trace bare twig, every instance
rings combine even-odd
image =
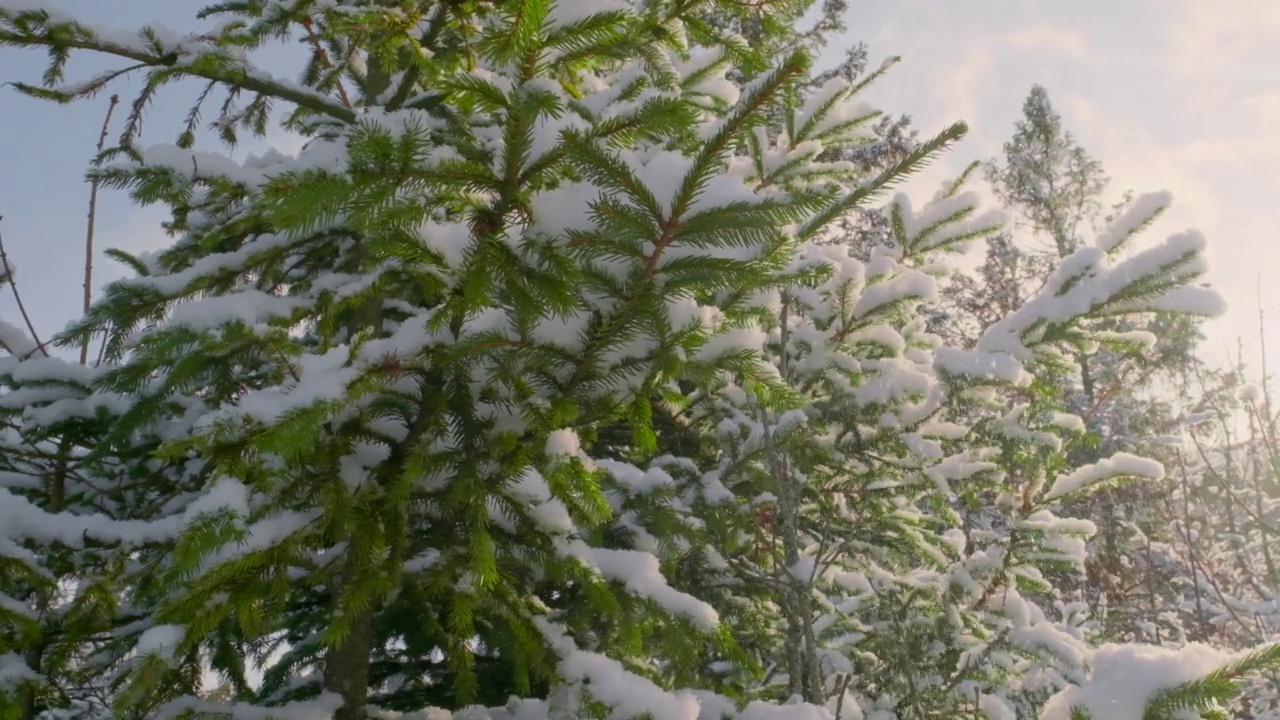
[[[844,674],[837,688],[838,692],[834,720],[841,720],[842,713],[845,697],[849,686],[852,680],[852,673]]]
[[[97,194],[100,186],[100,180],[96,176],[91,179],[86,231],[83,294],[83,311],[87,316],[92,304],[92,277]],[[119,102],[119,96],[113,93],[105,116],[97,146],[97,152],[93,164],[96,168],[101,165],[101,159],[113,112]],[[87,365],[90,339],[87,335],[82,344],[79,361],[81,365]]]
[[[1267,353],[1265,310],[1262,303],[1261,288],[1261,279],[1259,275],[1257,286],[1257,295],[1259,332],[1260,344],[1261,382],[1261,388],[1265,413],[1271,422],[1274,422],[1271,395],[1269,390],[1270,378],[1268,372]]]
[[[1202,640],[1207,640],[1209,636],[1209,626],[1202,603],[1202,595],[1197,574],[1201,568],[1201,563],[1190,534],[1190,527],[1192,521],[1190,507],[1190,491],[1185,460],[1180,449],[1177,454],[1182,494],[1183,508],[1182,519],[1182,532],[1188,555],[1191,561],[1192,583],[1195,590],[1194,598],[1197,618],[1200,628]],[[1209,573],[1205,572],[1206,580]]]
[[[46,357],[50,356],[44,344],[40,339],[26,309],[18,288],[12,266],[9,261],[3,242],[3,237],[0,233],[0,268],[3,272],[3,276],[8,280],[19,311],[36,347],[32,352],[39,351]]]

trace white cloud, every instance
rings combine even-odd
[[[1065,56],[1073,62],[1092,64],[1096,59],[1096,54],[1086,36],[1077,29],[1056,27],[1046,24],[1024,26],[1006,34],[1001,39],[1008,48],[1023,52],[1039,54],[1050,53]]]
[[[1269,68],[1272,78],[1280,56],[1280,4],[1272,0],[1184,0],[1180,2],[1165,2],[1160,6],[1167,12],[1166,38],[1170,62],[1184,72],[1199,76],[1210,74],[1225,74],[1233,76],[1249,76],[1254,69],[1266,72]]]

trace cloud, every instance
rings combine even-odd
[[[914,23],[898,26],[893,17],[875,18],[881,29],[876,35],[872,50],[903,55],[904,63],[888,81],[902,102],[886,103],[885,108],[905,107],[926,129],[961,118],[969,122],[973,131],[968,144],[987,154],[999,151],[997,136],[1004,132],[985,121],[993,115],[1003,118],[1016,113],[1025,92],[1032,84],[1057,68],[1094,64],[1099,54],[1089,36],[1080,27],[1050,24],[1040,17],[1020,23],[1017,14],[960,12],[956,8],[935,3],[911,13]]]
[[[1168,10],[1165,36],[1171,63],[1183,71],[1194,75],[1221,74],[1243,77],[1251,76],[1253,68],[1275,68],[1280,62],[1280,4],[1272,0],[1218,0],[1212,3],[1201,0],[1168,1],[1160,6]]]
[[[936,72],[937,80],[929,97],[930,110],[934,116],[973,119],[979,114],[984,89],[993,79],[995,68],[994,59],[989,51],[980,40],[975,39],[969,42],[960,56],[947,63],[945,71]]]
[[[1242,101],[1242,105],[1249,110],[1251,115],[1256,123],[1274,133],[1275,127],[1280,127],[1280,90],[1270,90],[1247,95]],[[1280,151],[1280,143],[1275,143],[1272,136],[1268,133],[1267,144],[1273,151]]]
[[[1065,94],[1054,99],[1067,125],[1091,154],[1101,161],[1109,176],[1113,178],[1113,191],[1118,193],[1128,188],[1140,192],[1162,189],[1174,191],[1178,216],[1190,214],[1201,220],[1217,220],[1217,209],[1211,198],[1216,190],[1202,171],[1202,164],[1218,155],[1217,150],[1206,141],[1195,141],[1172,145],[1157,138],[1149,126],[1119,122],[1101,105],[1088,97],[1077,94]]]
[[[1234,352],[1234,338],[1257,336],[1257,307],[1273,307],[1280,302],[1280,288],[1258,285],[1259,273],[1280,264],[1280,250],[1274,241],[1276,230],[1269,199],[1280,187],[1273,163],[1261,160],[1268,152],[1275,158],[1280,151],[1266,132],[1199,135],[1174,143],[1156,136],[1150,125],[1116,122],[1104,107],[1081,95],[1066,95],[1056,100],[1067,122],[1113,178],[1113,191],[1132,189],[1137,192],[1166,189],[1174,193],[1174,205],[1144,236],[1152,244],[1175,232],[1193,228],[1202,231],[1208,239],[1209,281],[1228,300],[1229,315],[1209,322],[1205,328],[1208,341],[1204,349],[1209,357],[1225,361],[1227,348]],[[1245,362],[1257,363],[1257,344],[1245,350]],[[1280,108],[1280,97],[1266,96],[1259,103]]]
[[[1097,57],[1091,44],[1083,33],[1076,29],[1055,27],[1047,24],[1035,24],[1016,29],[1003,35],[1001,39],[1002,43],[1009,48],[1021,52],[1041,54],[1055,54],[1064,56],[1077,63],[1093,63]]]

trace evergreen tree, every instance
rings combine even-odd
[[[781,613],[782,628],[764,635],[779,644],[761,653],[779,665],[779,689],[786,695],[905,718],[954,717],[966,711],[1031,713],[1047,696],[1082,669],[1081,607],[1058,603],[1049,572],[1080,566],[1091,524],[1058,519],[1054,508],[1126,476],[1159,479],[1161,466],[1121,453],[1071,471],[1063,451],[1079,440],[1079,419],[1057,413],[1053,394],[1033,381],[1026,369],[1060,364],[1062,351],[1091,336],[1074,307],[1100,318],[1123,308],[1155,310],[1191,287],[1155,300],[1153,288],[1186,276],[1190,235],[1108,267],[1102,250],[1084,247],[1029,303],[991,327],[973,350],[943,347],[918,318],[937,300],[932,274],[945,266],[939,259],[965,241],[1000,229],[991,215],[976,215],[973,196],[956,182],[918,212],[901,196],[892,207],[893,245],[877,251],[865,266],[844,247],[818,244],[837,267],[829,284],[773,296],[771,347],[779,373],[808,393],[807,400],[779,415],[758,406],[750,392],[736,392],[714,417],[719,447],[730,449],[712,487],[702,489],[720,522],[738,520],[716,545],[735,552],[717,561],[735,607],[753,606],[740,592],[755,590],[755,600]],[[982,513],[954,513],[951,502],[976,511],[993,494],[997,503]],[[1022,400],[1010,413],[1003,400],[1010,391]]]
[[[1118,232],[1110,242],[1118,241],[1158,217],[1171,200],[1165,192],[1133,198],[1129,193],[1107,213],[1103,194],[1108,184],[1101,165],[1073,137],[1042,86],[1031,89],[1002,159],[986,164],[986,174],[998,199],[1018,217],[1023,231],[998,235],[989,240],[986,255],[975,274],[957,276],[948,291],[949,307],[934,323],[939,332],[959,342],[970,342],[1000,315],[1018,307],[1092,234],[1109,222]],[[1199,336],[1194,320],[1164,312],[1146,318],[1110,317],[1095,321],[1091,328],[1122,342],[1116,347],[1082,347],[1071,350],[1071,361],[1053,372],[1063,410],[1083,417],[1089,440],[1075,448],[1076,462],[1092,462],[1118,451],[1135,452],[1174,462],[1160,438],[1176,426],[1176,410],[1167,397],[1172,391],[1185,393],[1200,362],[1192,355]],[[1168,552],[1164,497],[1171,488],[1166,484],[1132,484],[1098,493],[1070,513],[1096,521],[1099,527],[1082,592],[1108,640],[1175,640],[1183,635],[1177,595],[1166,592],[1185,570]]]
[[[1032,88],[1023,105],[1022,118],[1017,121],[1013,137],[1004,144],[1004,164],[989,164],[988,173],[998,198],[1008,207],[1019,213],[1034,229],[1047,235],[1057,257],[1065,257],[1080,246],[1082,232],[1088,232],[1089,224],[1102,210],[1100,196],[1107,184],[1101,164],[1089,155],[1066,128],[1063,118],[1053,107],[1045,88],[1037,85]]]
[[[172,208],[177,244],[153,258],[126,258],[140,277],[112,285],[90,314],[60,340],[65,345],[102,337],[106,364],[47,403],[63,411],[35,428],[54,437],[82,418],[65,402],[111,395],[121,401],[98,415],[89,456],[150,480],[121,490],[101,516],[51,539],[79,550],[89,540],[105,545],[96,566],[66,573],[124,601],[128,613],[74,596],[72,610],[116,631],[102,644],[69,635],[74,650],[93,657],[83,672],[112,686],[114,712],[137,716],[196,703],[203,662],[228,680],[241,700],[272,705],[316,695],[350,718],[371,701],[392,707],[424,700],[461,705],[508,686],[481,675],[480,657],[495,660],[521,694],[531,693],[563,637],[539,618],[545,612],[582,634],[586,652],[606,648],[635,662],[656,653],[642,639],[657,634],[677,654],[685,623],[711,623],[706,607],[670,590],[642,551],[612,548],[600,525],[608,516],[607,489],[623,473],[570,450],[601,427],[629,417],[637,443],[652,434],[645,406],[664,375],[698,374],[687,354],[713,339],[694,327],[672,326],[667,301],[771,284],[795,241],[779,229],[809,212],[815,231],[876,188],[836,196],[839,186],[795,187],[788,197],[750,192],[737,177],[713,187],[734,148],[805,80],[802,53],[756,78],[744,94],[717,76],[734,62],[760,56],[682,3],[591,12],[575,6],[378,3],[323,7],[252,4],[211,7],[209,14],[242,17],[200,37],[170,38],[150,27],[129,44],[40,6],[11,6],[1,40],[55,49],[47,88],[23,86],[31,94],[65,100],[93,93],[106,78],[71,87],[57,85],[67,49],[89,46],[154,67],[119,150],[127,158],[103,169],[101,179]],[[273,100],[297,103],[288,124],[313,138],[298,160],[270,156],[237,166],[213,155],[190,152],[191,127],[170,147],[141,149],[134,132],[149,93],[183,75],[255,97],[243,110],[228,101],[215,124],[229,142],[241,128],[261,132]],[[241,50],[303,28],[314,51],[301,88],[251,67]],[[866,107],[816,107],[833,122],[804,129],[820,141],[836,145],[876,115]],[[402,620],[426,605],[436,616],[421,632]],[[660,202],[648,186],[679,179],[677,194]],[[268,663],[262,688],[251,688],[246,666]],[[755,149],[743,177],[775,161]],[[752,370],[750,352],[716,360]],[[48,645],[48,627],[17,645]],[[159,502],[142,512],[134,488]],[[721,124],[707,124],[708,110],[728,114]],[[52,525],[63,508],[43,502]]]
[[[1081,423],[1057,411],[1051,378],[1073,350],[1127,342],[1096,323],[1115,315],[1217,312],[1219,298],[1201,287],[1204,239],[1189,232],[1122,258],[1144,217],[1131,217],[1068,255],[1040,290],[985,329],[971,347],[949,347],[924,325],[950,253],[1001,228],[957,179],[918,211],[901,195],[887,208],[881,241],[841,244],[841,222],[964,134],[963,124],[894,154],[874,129],[883,116],[857,99],[863,81],[812,72],[804,41],[766,24],[755,46],[725,24],[741,3],[352,0],[224,3],[206,11],[219,25],[182,38],[148,27],[133,38],[92,28],[36,0],[0,0],[0,43],[49,48],[52,68],[30,94],[65,102],[95,93],[114,76],[66,86],[61,70],[73,50],[102,50],[142,67],[148,79],[120,146],[93,176],[171,210],[172,246],[144,258],[115,254],[133,270],[54,342],[64,348],[102,341],[103,362],[91,368],[58,358],[20,327],[0,325],[6,422],[0,500],[0,692],[21,717],[357,717],[442,707],[459,718],[916,718],[1032,714],[1055,691],[1087,680],[1079,607],[1057,603],[1051,572],[1080,568],[1091,523],[1057,516],[1062,504],[1128,477],[1160,477],[1160,464],[1120,452],[1083,465],[1066,452]],[[274,153],[240,162],[194,148],[198,111],[174,145],[141,147],[136,124],[153,92],[186,77],[228,96],[213,124],[225,139],[263,130],[276,103],[309,142],[295,158]],[[278,79],[251,64],[248,50],[300,34],[311,59],[299,83]]]

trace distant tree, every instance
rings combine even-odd
[[[944,312],[932,322],[937,331],[958,343],[972,342],[993,322],[1020,305],[1062,267],[1064,260],[1095,239],[1123,246],[1128,234],[1154,222],[1170,201],[1166,193],[1136,197],[1126,192],[1117,204],[1106,201],[1108,179],[1101,164],[1077,140],[1041,85],[1032,87],[1001,157],[985,164],[985,174],[998,200],[1019,219],[1011,230],[988,239],[986,252],[975,272],[956,275],[944,296]],[[1064,410],[1084,419],[1090,441],[1072,451],[1076,462],[1090,462],[1118,451],[1142,452],[1168,461],[1167,448],[1155,440],[1176,425],[1177,407],[1171,396],[1190,382],[1192,371],[1201,366],[1193,353],[1200,338],[1196,320],[1167,312],[1141,317],[1110,317],[1091,321],[1091,329],[1123,341],[1108,348],[1087,343],[1073,347],[1045,377]],[[1137,483],[1096,493],[1071,512],[1098,522],[1099,532],[1091,542],[1092,553],[1083,592],[1109,639],[1166,639],[1183,635],[1173,580],[1186,572],[1167,556],[1163,495],[1169,491],[1167,484]]]

